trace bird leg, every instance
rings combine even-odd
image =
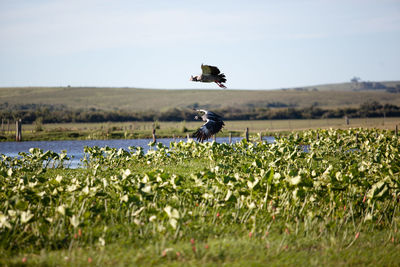
[[[226,88],[226,86],[219,82],[215,82],[218,86],[222,88]]]
[[[218,86],[222,88],[226,88],[226,86],[225,86],[219,82],[215,81],[215,82]]]

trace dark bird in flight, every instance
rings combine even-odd
[[[199,112],[204,114],[203,115],[199,117],[200,116],[195,116],[196,121],[202,119],[205,123],[193,134],[193,137],[195,137],[197,141],[203,142],[203,141],[208,139],[213,135],[219,132],[223,127],[225,125],[221,117],[213,112],[205,110],[200,109],[195,111]]]
[[[201,65],[202,73],[203,74],[195,76],[191,76],[190,80],[196,82],[207,82],[207,83],[211,82],[215,82],[218,86],[222,88],[226,88],[224,84],[227,80],[226,79],[225,74],[219,72],[221,71],[217,68],[218,67],[207,65],[202,65],[204,64]]]

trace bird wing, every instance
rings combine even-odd
[[[209,119],[215,121],[222,121],[222,117],[215,113],[211,111],[206,111],[205,114],[207,119]]]
[[[208,139],[213,135],[217,133],[221,130],[224,125],[224,122],[221,120],[214,121],[214,120],[207,119],[207,122],[200,127],[194,134],[194,136],[198,141],[203,142],[203,141]]]
[[[220,71],[217,67],[208,65],[204,65],[202,64],[201,66],[202,70],[202,74],[205,75],[217,75],[221,72]]]

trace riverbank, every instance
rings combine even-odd
[[[203,124],[200,122],[157,122],[131,122],[115,123],[111,122],[105,123],[71,123],[49,124],[23,124],[22,129],[22,141],[86,140],[137,139],[152,138],[152,130],[156,128],[156,138],[186,138],[189,133],[190,137],[194,131]],[[250,135],[256,136],[260,134],[264,136],[274,136],[294,131],[299,131],[309,129],[324,129],[371,128],[395,130],[396,125],[400,126],[400,118],[352,118],[347,121],[343,119],[321,119],[299,120],[263,120],[241,121],[226,121],[224,129],[217,137],[227,137],[230,135],[237,137],[244,136],[245,129],[249,128]],[[4,125],[0,130],[0,141],[15,141],[15,130],[12,126]]]

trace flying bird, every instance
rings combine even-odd
[[[217,67],[208,65],[202,65],[204,64],[201,65],[202,73],[203,74],[195,76],[191,76],[190,80],[196,82],[215,82],[218,86],[222,88],[226,88],[226,87],[223,83],[227,82],[225,75],[226,74],[220,73],[220,71]]]
[[[221,117],[213,112],[201,109],[195,111],[199,112],[204,114],[203,115],[199,117],[200,116],[195,116],[196,121],[202,119],[205,123],[194,133],[193,137],[195,137],[197,141],[203,142],[203,141],[208,139],[213,135],[219,132],[223,127],[225,125]]]

